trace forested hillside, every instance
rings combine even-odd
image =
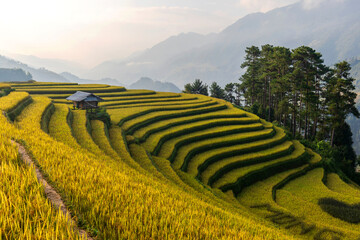
[[[246,48],[246,55],[241,67],[247,71],[239,78],[240,82],[227,84],[223,90],[215,81],[209,86],[210,96],[227,100],[252,112],[269,121],[284,127],[293,137],[301,140],[305,143],[326,152],[325,148],[329,149],[329,159],[355,180],[359,182],[359,177],[354,174],[354,168],[357,164],[356,155],[352,146],[353,142],[351,129],[346,121],[348,117],[353,125],[357,125],[357,120],[360,116],[359,112],[355,106],[357,94],[356,93],[355,80],[352,76],[350,63],[342,61],[330,67],[325,65],[322,54],[307,46],[303,46],[293,49],[274,46],[267,44],[260,47],[254,46]],[[185,92],[208,95],[207,85],[202,83],[200,79],[193,82],[195,83],[185,85]],[[355,140],[357,140],[359,127],[352,127],[355,131]],[[356,147],[359,142],[355,142]]]

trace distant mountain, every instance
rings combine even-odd
[[[32,76],[30,73],[26,73],[24,70],[20,69],[14,69],[4,68],[0,68],[0,82],[19,82],[19,81],[23,82],[27,81],[32,80]]]
[[[86,74],[85,77],[94,78],[109,77],[119,79],[126,79],[126,84],[130,84],[136,81],[143,76],[161,76],[168,73],[164,73],[164,64],[175,57],[191,51],[203,45],[205,41],[213,38],[214,34],[208,35],[206,36],[194,33],[189,33],[185,34],[183,33],[176,36],[173,36],[145,51],[133,55],[125,59],[116,61],[107,61],[97,66]],[[170,82],[172,82],[176,84],[175,80]],[[179,87],[182,87],[180,83]]]
[[[0,55],[0,68],[6,68],[13,69],[11,68],[21,69],[25,71],[25,72],[29,72],[32,76],[34,80],[42,82],[69,82],[67,79],[60,75],[54,72],[48,70],[44,68],[40,68],[36,69],[29,66],[21,62]]]
[[[155,81],[151,79],[146,77],[142,77],[137,81],[129,86],[128,88],[131,89],[145,89],[157,91],[162,92],[170,92],[179,93],[182,91],[172,83],[166,82]]]
[[[98,80],[82,79],[75,75],[71,73],[67,72],[64,72],[60,74],[60,75],[67,79],[71,82],[82,84],[105,84],[117,86],[126,86],[115,79],[107,78],[105,78]]]
[[[172,37],[141,53],[121,61],[107,61],[96,67],[85,75],[89,78],[99,78],[103,76],[119,79],[125,79],[129,84],[144,75],[164,81],[171,82],[182,88],[185,83],[192,82],[196,77],[209,84],[214,80],[223,85],[229,82],[236,82],[242,72],[240,65],[243,61],[245,48],[252,45],[270,44],[294,48],[303,45],[311,46],[322,53],[327,64],[332,64],[340,60],[360,56],[360,0],[328,0],[322,2],[316,7],[310,9],[304,6],[303,1],[265,13],[258,13],[247,15],[219,33],[206,36],[192,33],[182,34]]]
[[[350,115],[347,119],[346,121],[350,126],[353,136],[352,135],[353,143],[353,147],[357,155],[360,155],[360,119],[358,119],[352,115]],[[358,101],[356,105],[357,108],[360,112],[360,102]]]
[[[353,136],[352,138],[354,143],[353,142],[353,147],[357,155],[360,155],[360,119],[355,118],[354,116],[350,115],[346,120],[347,122],[350,126]],[[356,79],[355,80],[356,93],[360,94],[360,60],[356,58],[349,60],[349,63],[351,63],[352,70],[351,71],[351,76]],[[359,111],[360,111],[360,98],[358,97],[356,106]]]
[[[12,54],[5,54],[8,56],[30,66],[30,67],[37,68],[45,68],[49,70],[57,73],[66,72],[70,72],[74,73],[78,75],[82,74],[87,71],[87,69],[78,63],[70,61],[59,59],[40,58],[40,57],[30,55]]]
[[[355,84],[357,93],[358,92],[360,92],[360,58],[358,59],[353,59],[348,62],[350,63],[352,68],[351,71],[351,76],[356,79]]]

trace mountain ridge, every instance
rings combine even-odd
[[[273,44],[293,48],[307,44],[323,54],[326,64],[332,64],[344,59],[360,56],[360,47],[357,43],[360,38],[360,18],[357,13],[360,9],[360,3],[353,0],[346,0],[342,2],[331,1],[310,9],[305,9],[302,2],[275,9],[266,13],[253,13],[242,18],[218,33],[200,36],[188,34],[173,36],[132,58],[119,61],[107,61],[90,70],[85,76],[104,76],[119,79],[126,79],[126,83],[130,83],[143,76],[147,76],[164,81],[170,81],[179,87],[198,78],[209,84],[213,81],[217,81],[221,85],[231,82],[237,81],[243,71],[239,67],[243,60],[245,48],[252,45]],[[174,44],[183,37],[192,44],[179,54],[172,50]],[[177,45],[183,48],[185,40]],[[165,48],[168,44],[171,48]],[[168,53],[163,49],[169,49]],[[345,45],[348,47],[340,47]]]

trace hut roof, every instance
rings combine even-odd
[[[77,92],[70,96],[66,98],[68,100],[77,102],[84,101],[104,101],[103,99],[96,95],[92,93],[85,92],[79,91],[77,91]]]

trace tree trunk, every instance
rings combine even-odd
[[[269,110],[268,117],[268,121],[271,122],[271,93],[270,82],[270,78],[269,80],[268,93],[269,97],[268,95],[269,99]]]
[[[334,140],[335,128],[332,128],[331,137],[331,145],[333,148],[334,142]]]

